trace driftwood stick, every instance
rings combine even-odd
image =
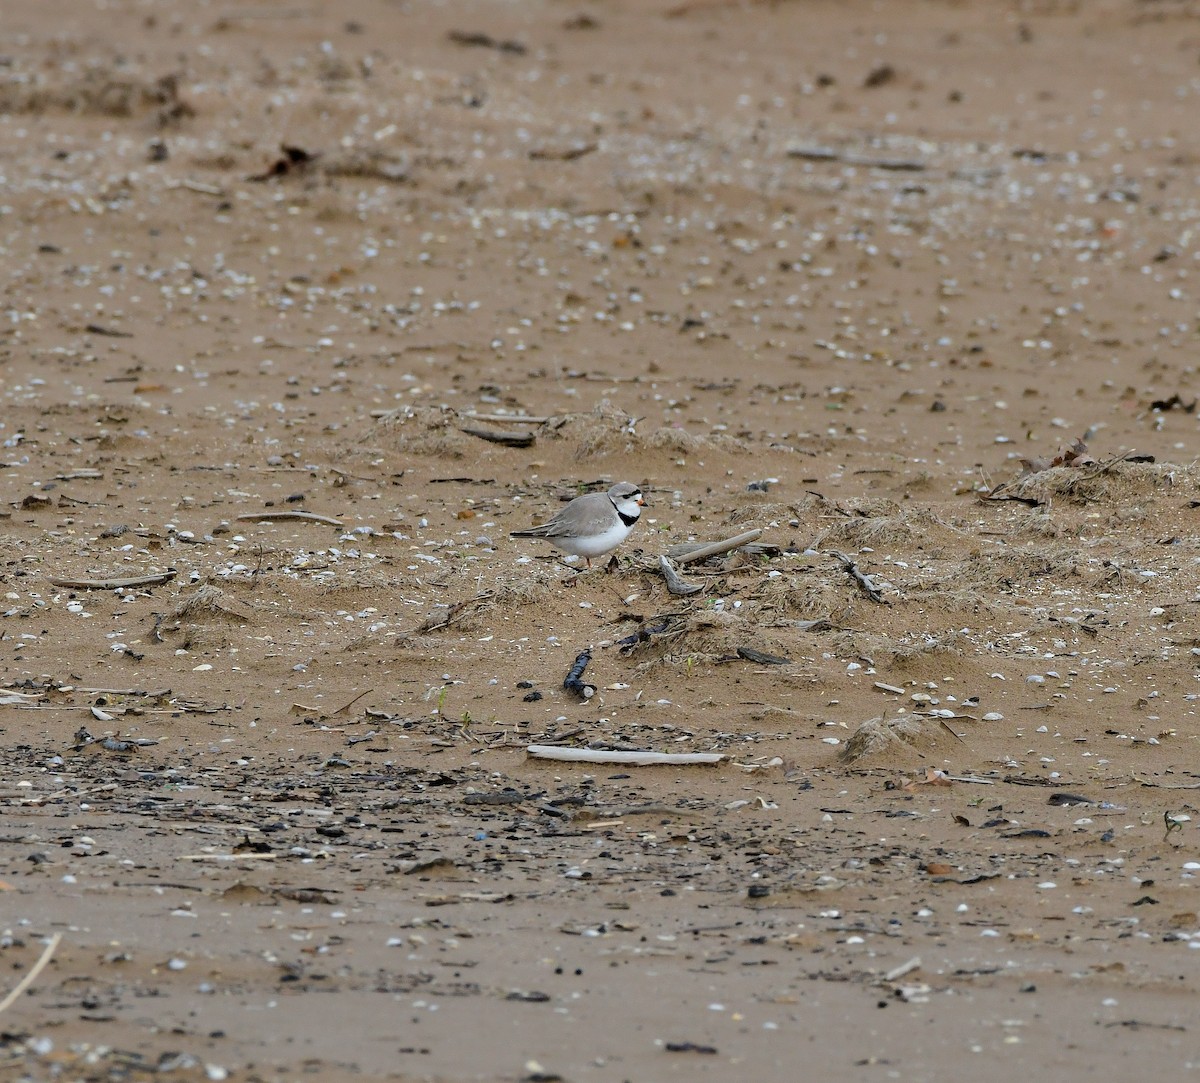
[[[217,186],[203,183],[186,178],[182,180],[167,182],[166,188],[174,190],[183,189],[200,194],[215,196],[222,196],[225,190]]]
[[[836,557],[842,564],[844,569],[866,594],[873,601],[879,604],[889,604],[869,576],[861,571],[855,562],[843,553],[836,551],[832,551],[832,555]]]
[[[755,529],[725,540],[699,545],[689,544],[672,547],[667,553],[680,565],[685,565],[730,551],[757,540],[763,533],[762,529]]]
[[[610,751],[570,748],[561,746],[541,745],[529,745],[526,749],[528,756],[535,758],[571,762],[620,764],[636,766],[659,765],[706,765],[720,763],[727,756],[719,753],[662,753],[650,751]]]
[[[331,517],[299,510],[285,510],[281,511],[268,511],[248,513],[237,516],[237,521],[255,522],[270,521],[299,520],[318,522],[340,527],[344,524],[339,520]]]
[[[577,694],[586,701],[596,694],[596,687],[582,680],[583,674],[591,660],[591,654],[590,649],[586,649],[578,654],[567,676],[563,682],[563,688]]]
[[[659,561],[660,569],[670,593],[677,596],[688,596],[704,590],[702,584],[689,582],[681,577],[667,556],[660,554]]]
[[[920,956],[914,956],[914,957],[886,972],[883,976],[882,982],[893,982],[914,970],[919,969],[922,964]]]
[[[172,693],[171,688],[158,688],[148,689],[126,688],[88,687],[80,686],[74,689],[82,694],[97,695],[113,695],[137,697],[158,698],[169,697]]]
[[[180,855],[176,860],[189,862],[212,861],[273,860],[278,856],[273,852],[268,853],[249,852],[245,853],[221,853]]]
[[[535,433],[528,431],[505,432],[467,426],[463,426],[460,430],[464,433],[489,442],[509,447],[522,448],[532,446],[535,441]]]
[[[55,577],[48,577],[48,582],[55,587],[83,590],[107,590],[165,584],[175,578],[177,572],[172,569],[165,572],[151,575],[108,579],[75,579]]]
[[[461,419],[465,421],[483,421],[501,424],[515,424],[538,425],[554,420],[552,416],[535,416],[479,413],[460,414]]]
[[[62,940],[62,933],[53,934],[39,958],[24,977],[0,1003],[0,1014],[9,1008],[35,980],[48,963]]]

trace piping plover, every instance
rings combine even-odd
[[[590,568],[592,557],[600,557],[614,549],[626,539],[638,521],[645,502],[638,486],[627,481],[612,486],[607,492],[588,493],[574,499],[544,523],[526,530],[512,532],[511,537],[538,538],[546,540],[564,552],[585,558]]]

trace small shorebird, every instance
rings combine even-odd
[[[627,481],[612,486],[608,491],[586,494],[574,499],[544,523],[526,530],[514,531],[510,536],[516,538],[541,538],[566,553],[584,557],[589,568],[592,558],[606,555],[627,538],[638,521],[645,502],[638,486]]]

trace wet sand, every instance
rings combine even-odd
[[[1196,145],[1198,6],[1186,3],[481,3],[208,4],[9,0],[0,57],[0,328],[4,689],[0,694],[0,999],[52,948],[44,968],[0,1017],[0,1074],[12,1079],[657,1081],[795,1078],[1008,1080],[1030,1070],[1066,1081],[1138,1071],[1177,1080],[1195,1071],[1198,623]],[[624,479],[641,485],[649,507],[612,564],[580,573],[541,541],[509,538],[577,495]],[[541,761],[528,746],[722,754],[717,765],[648,766]],[[658,559],[674,547],[756,531],[756,546],[679,567],[696,594],[669,594]],[[561,685],[585,648],[590,699]]]

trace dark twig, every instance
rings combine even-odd
[[[495,49],[501,52],[522,55],[526,53],[527,47],[519,41],[511,39],[496,39],[484,32],[472,31],[452,30],[447,33],[447,38],[452,42],[459,45],[479,47]]]
[[[1007,501],[1016,502],[1031,507],[1042,507],[1046,502],[1040,498],[1000,492],[1001,487],[981,496],[980,500],[984,502],[1003,502]]]
[[[826,146],[798,146],[787,150],[787,157],[810,161],[841,163],[854,166],[894,171],[909,172],[922,171],[929,167],[927,162],[917,159],[892,158],[864,155]]]

